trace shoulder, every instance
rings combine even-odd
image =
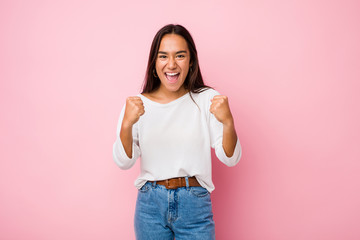
[[[221,95],[218,91],[212,88],[206,88],[206,89],[199,93],[195,93],[195,94],[199,100],[209,100],[213,98],[213,97],[217,95]]]

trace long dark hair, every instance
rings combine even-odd
[[[190,52],[190,62],[193,64],[190,68],[186,78],[184,82],[184,87],[189,90],[190,98],[196,103],[192,97],[190,93],[199,93],[211,87],[204,84],[200,69],[199,64],[196,47],[192,37],[188,30],[184,27],[180,25],[168,24],[161,28],[156,34],[153,40],[150,51],[146,73],[145,78],[144,85],[142,93],[149,93],[155,90],[159,87],[161,83],[159,77],[154,75],[155,69],[156,60],[160,44],[162,39],[165,34],[169,34],[173,33],[182,36],[186,40],[188,48]]]

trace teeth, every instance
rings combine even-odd
[[[168,75],[173,76],[179,74],[177,73],[165,73]]]

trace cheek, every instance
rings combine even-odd
[[[160,68],[166,64],[166,61],[162,60],[158,60],[160,59],[156,60],[155,66],[161,67]]]
[[[189,67],[191,66],[188,65],[187,65],[183,66],[184,73],[185,71],[187,75],[188,74],[190,69]]]
[[[186,65],[184,66],[189,72],[190,66],[189,62],[187,62],[183,65]]]

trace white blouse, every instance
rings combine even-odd
[[[182,96],[166,104],[155,102],[140,94],[136,95],[142,98],[144,106],[145,112],[133,126],[132,131],[133,138],[132,153],[132,158],[128,157],[121,142],[120,135],[121,126],[125,111],[126,101],[121,111],[117,127],[116,140],[113,145],[113,158],[116,164],[122,169],[127,169],[131,168],[139,157],[141,162],[140,167],[140,173],[134,183],[135,187],[139,189],[148,181],[161,180],[178,177],[191,176],[195,176],[199,183],[211,193],[215,188],[212,181],[211,160],[211,148],[215,148],[215,153],[218,159],[229,167],[236,165],[239,162],[242,152],[241,146],[238,138],[233,155],[227,158],[222,145],[223,133],[223,124],[217,120],[213,114],[209,111],[212,97],[221,94],[213,89],[208,89],[200,93],[190,93],[200,108],[192,101],[189,92]]]

